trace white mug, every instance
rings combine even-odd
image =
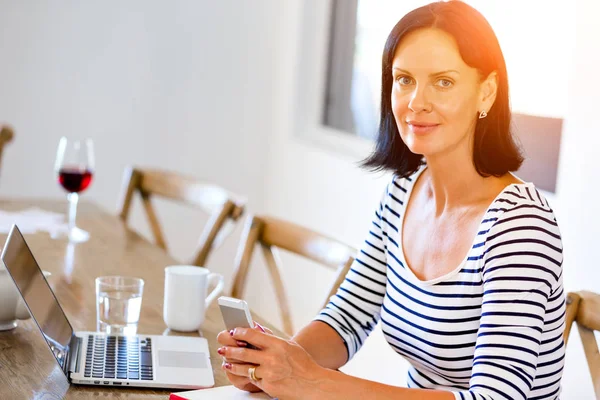
[[[206,310],[214,299],[221,293],[224,287],[224,279],[222,275],[210,272],[207,268],[189,265],[166,266],[165,271],[164,302],[163,313],[164,322],[170,329],[184,332],[197,331],[204,321]],[[217,284],[207,297],[207,289],[213,283]]]

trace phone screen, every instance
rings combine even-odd
[[[232,330],[239,327],[247,328],[251,328],[251,321],[248,321],[245,311],[242,309],[235,308],[220,304],[219,306],[222,314],[225,325],[228,330]]]
[[[249,321],[244,310],[242,309],[231,307],[221,304],[219,304],[222,316],[227,330],[232,330],[236,328],[253,328],[253,322]],[[247,348],[256,349],[256,347],[248,343],[247,344]]]

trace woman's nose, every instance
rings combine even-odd
[[[420,88],[417,86],[413,92],[408,106],[410,110],[416,113],[421,112],[430,112],[432,107],[431,108],[431,104],[427,98],[426,92],[425,88]]]

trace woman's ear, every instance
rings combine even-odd
[[[488,75],[488,76],[480,85],[480,100],[479,111],[489,112],[495,101],[497,93],[498,87],[498,76],[495,70]]]

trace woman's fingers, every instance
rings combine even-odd
[[[261,367],[253,364],[241,364],[229,363],[225,362],[223,365],[224,370],[230,373],[239,377],[243,377],[248,378],[250,382],[254,384],[258,382],[263,377],[260,375]],[[256,382],[250,379],[250,368],[254,368],[254,377],[256,378]]]
[[[237,341],[243,341],[251,344],[261,349],[267,349],[274,346],[282,340],[271,334],[264,333],[257,329],[243,328],[237,328],[231,331],[230,332],[230,336]]]
[[[231,331],[224,330],[217,335],[217,340],[221,347],[217,351],[223,358],[224,362],[235,363],[241,363],[254,361],[257,362],[253,356],[252,360],[248,359],[243,359],[235,358],[240,355],[236,352],[230,352],[226,355],[224,352],[224,348],[233,348],[237,347],[243,349],[248,348],[247,342],[234,338]],[[259,333],[272,336],[272,331],[255,322],[255,326],[254,330]],[[237,329],[243,329],[242,327]]]
[[[226,346],[231,347],[239,347],[243,348],[247,347],[247,343],[235,340],[230,334],[229,331],[226,330],[219,333],[217,337],[217,341],[222,346],[219,349]],[[225,361],[230,362],[239,362],[241,361],[234,358],[223,357]],[[223,356],[218,350],[216,351]]]
[[[239,346],[239,341],[237,341],[230,335],[229,331],[225,330],[220,332],[217,336],[217,340],[220,345],[225,346]]]
[[[256,328],[260,330],[261,332],[266,333],[272,335],[273,335],[273,333],[270,329],[265,327],[258,323],[259,322],[254,321],[255,327]]]
[[[262,390],[252,383],[248,377],[240,376],[232,374],[228,369],[224,367],[224,362],[222,368],[226,374],[227,377],[230,383],[238,389],[250,392],[258,392]]]
[[[217,340],[219,344],[226,346],[230,346],[247,347],[247,342],[237,340],[233,338],[230,331],[226,330],[220,332],[217,336]],[[254,322],[256,331],[257,330],[260,332],[268,334],[273,336],[273,332],[269,329],[263,326],[256,322]]]
[[[225,358],[229,362],[234,360],[239,363],[249,363],[260,364],[264,362],[264,354],[262,351],[238,347],[223,346],[217,350],[218,354]]]

